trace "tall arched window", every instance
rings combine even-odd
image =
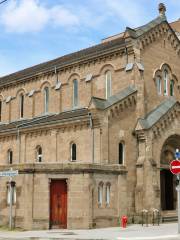
[[[7,159],[8,157],[7,161],[8,159],[8,164],[12,164],[13,162],[13,152],[10,148],[7,153]]]
[[[170,82],[170,96],[174,96],[174,81],[172,79]]]
[[[124,164],[124,144],[123,143],[119,143],[119,164]]]
[[[48,113],[49,109],[49,89],[50,88],[46,87],[44,89],[44,112],[47,113]]]
[[[110,205],[110,184],[109,182],[106,186],[106,205]]]
[[[73,107],[77,107],[78,105],[78,82],[75,78],[73,81]]]
[[[20,96],[20,103],[19,101],[20,107],[20,118],[23,118],[24,116],[24,96],[22,93]]]
[[[159,76],[157,76],[156,79],[156,85],[158,94],[161,95],[162,91],[161,81],[161,77]]]
[[[76,161],[77,159],[76,153],[77,155],[76,150],[76,145],[77,144],[73,143],[71,145],[71,161]]]
[[[103,183],[100,183],[98,186],[98,205],[101,206],[102,206],[103,196]]]
[[[39,145],[36,149],[36,158],[37,162],[42,162],[42,147],[40,146]]]
[[[111,71],[107,71],[105,77],[106,75],[106,99],[110,97],[111,95],[111,84],[112,78]]]
[[[168,75],[168,71],[166,70],[164,70],[164,95],[168,95],[168,80],[169,82]]]

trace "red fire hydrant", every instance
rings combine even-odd
[[[128,220],[127,216],[123,215],[125,216],[122,216],[121,220],[121,224],[122,228],[126,228],[127,224],[127,220]]]

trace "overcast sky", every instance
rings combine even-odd
[[[142,25],[155,18],[158,14],[157,8],[159,1],[155,0],[9,0],[0,6],[0,76],[8,74],[22,69],[66,54],[83,48],[88,47],[100,42],[105,37],[121,32],[125,30],[126,26],[135,27]],[[170,22],[180,18],[180,0],[164,0],[167,10],[166,16]]]

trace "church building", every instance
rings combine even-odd
[[[174,157],[175,150],[180,147],[180,19],[170,24],[166,17],[166,8],[164,4],[159,4],[159,12],[157,18],[146,24],[135,29],[128,27],[121,33],[102,40],[100,44],[55,59],[0,78],[0,171],[17,170],[19,174],[13,178],[12,183],[8,177],[0,177],[0,226],[8,225],[9,219],[10,197],[10,185],[12,189],[12,202],[13,226],[25,229],[46,229],[57,228],[80,229],[117,226],[120,217],[125,214],[129,217],[140,214],[145,208],[149,213],[158,208],[162,216],[171,215],[176,216],[177,202],[177,194],[175,188],[176,177],[169,171],[169,163]]]

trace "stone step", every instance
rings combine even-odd
[[[175,216],[169,216],[165,215],[167,216],[162,216],[162,222],[167,222],[165,223],[170,222],[177,222],[178,220],[178,216],[177,215]]]

